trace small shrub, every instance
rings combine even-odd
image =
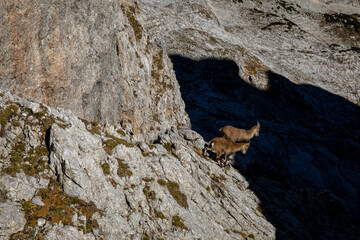
[[[163,50],[160,50],[157,55],[154,55],[153,58],[153,62],[157,68],[159,70],[163,69],[164,65],[163,64]]]
[[[5,126],[9,120],[14,116],[18,109],[18,106],[16,105],[9,105],[6,109],[0,112],[0,124],[3,126]]]
[[[254,239],[255,239],[255,236],[253,234],[249,234],[248,237]]]
[[[39,121],[46,115],[47,111],[48,110],[44,107],[45,106],[41,104],[40,106],[42,110],[43,111],[40,111],[34,114],[34,115]]]
[[[49,192],[49,190],[47,189],[39,189],[39,194],[42,199],[46,198]]]

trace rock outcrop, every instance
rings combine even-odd
[[[0,239],[299,239],[355,239],[359,236],[360,148],[360,120],[359,2],[355,0],[340,1],[256,0],[223,0],[173,1],[169,0],[71,1],[20,1],[0,2]],[[201,151],[206,141],[218,135],[218,131],[224,124],[247,129],[257,122],[261,123],[260,136],[253,139],[246,156],[236,155],[230,167],[220,168],[215,161],[203,157]]]
[[[159,135],[157,141],[153,144],[146,143],[136,135],[132,135],[118,125],[100,124],[79,119],[68,110],[57,108],[51,108],[41,103],[34,103],[6,93],[1,95],[1,140],[4,144],[1,150],[0,174],[1,208],[0,222],[2,238],[33,239],[43,236],[48,239],[142,239],[146,238],[181,239],[238,239],[242,237],[254,237],[258,239],[275,239],[275,229],[264,217],[258,198],[248,189],[249,183],[233,168],[222,169],[214,162],[203,157],[200,150],[205,143],[200,135],[190,129],[173,127],[168,131]]]
[[[37,1],[1,1],[0,6],[1,35],[0,48],[0,88],[11,90],[11,92],[23,97],[33,97],[41,100],[44,104],[69,109],[79,116],[90,120],[113,124],[122,123],[137,133],[146,133],[147,138],[151,138],[151,132],[168,129],[173,125],[185,125],[189,124],[169,58],[162,50],[153,46],[142,27],[141,15],[136,1],[88,1],[84,2],[72,1],[67,2],[35,0]]]

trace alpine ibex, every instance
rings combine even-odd
[[[243,129],[239,129],[231,126],[224,126],[224,127],[220,129],[220,134],[225,138],[234,142],[241,142],[245,141],[247,142],[251,140],[254,136],[258,137],[259,136],[260,126],[259,122],[257,122],[257,125],[248,130]]]
[[[216,152],[216,158],[219,165],[220,165],[220,159],[222,154],[226,155],[225,156],[225,165],[227,165],[228,158],[230,155],[240,151],[245,155],[250,145],[250,142],[246,143],[235,143],[231,141],[221,137],[215,137],[210,141],[208,145],[205,149],[205,154],[206,156],[208,150],[210,150]]]

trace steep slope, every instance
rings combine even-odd
[[[275,239],[275,229],[263,216],[258,198],[249,190],[247,181],[233,168],[222,169],[213,162],[202,157],[200,149],[204,144],[202,137],[192,130],[174,127],[159,136],[157,143],[148,144],[118,126],[100,124],[79,119],[68,110],[51,108],[38,102],[34,103],[6,93],[0,95],[1,116],[0,181],[1,196],[0,211],[1,239],[35,239],[43,237],[50,239],[142,239],[150,238],[177,239],[183,238],[194,239],[237,239],[248,236],[258,239]]]
[[[184,107],[169,59],[163,52],[152,45],[142,27],[142,21],[136,1],[51,1],[38,0],[34,1],[1,1],[0,6],[1,37],[0,46],[0,87],[20,96],[38,98],[47,105],[70,109],[77,115],[92,121],[114,124],[122,123],[136,133],[144,133],[144,137],[151,138],[154,131],[164,131],[174,125],[188,125],[188,120],[184,111]]]
[[[149,35],[156,42],[170,53],[193,129],[208,140],[218,135],[221,127],[228,125],[247,129],[255,125],[257,120],[261,123],[260,137],[253,139],[246,156],[237,155],[233,164],[250,183],[250,187],[260,199],[265,216],[276,228],[276,239],[355,239],[359,236],[360,210],[359,204],[360,180],[360,130],[359,126],[360,114],[359,16],[360,6],[358,1],[250,1],[203,0],[199,1],[144,0],[141,9]]]

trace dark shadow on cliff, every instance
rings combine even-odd
[[[206,141],[218,135],[219,130],[224,124],[248,129],[259,121],[261,125],[260,136],[252,140],[250,148],[246,156],[236,155],[234,165],[248,180],[251,188],[260,198],[264,216],[276,227],[277,239],[356,239],[360,234],[360,207],[359,203],[360,177],[360,110],[358,106],[340,97],[315,86],[294,84],[284,77],[272,72],[268,73],[270,88],[266,91],[258,90],[238,76],[239,69],[235,62],[229,60],[207,59],[198,61],[179,56],[171,56],[177,78],[181,88],[181,93],[186,105],[186,110],[190,117],[193,129],[202,135]]]

